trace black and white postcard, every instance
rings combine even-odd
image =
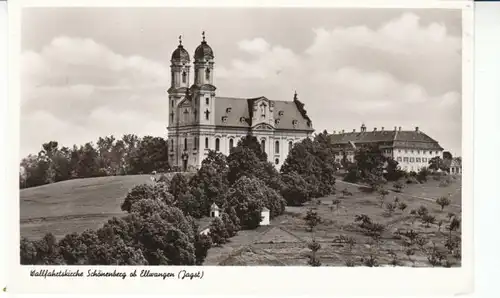
[[[72,292],[235,295],[239,293],[274,296],[307,294],[313,296],[368,294],[460,294],[472,290],[472,210],[472,5],[465,1],[214,1],[11,1],[10,101],[12,114],[9,221],[13,233],[8,237],[12,277],[8,286],[15,292],[67,293]]]

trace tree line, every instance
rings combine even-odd
[[[20,167],[20,188],[27,188],[71,179],[107,176],[126,175],[149,173],[153,171],[169,171],[167,140],[160,137],[145,136],[141,138],[132,134],[128,134],[117,140],[113,135],[99,138],[94,146],[92,141],[80,146],[75,145],[71,148],[59,145],[55,140],[43,144],[38,154],[31,154],[21,160]]]
[[[154,183],[135,186],[125,197],[120,209],[129,213],[122,218],[112,218],[100,229],[70,234],[57,241],[51,233],[38,240],[21,239],[21,264],[30,264],[169,265],[199,265],[203,262],[211,245],[222,245],[242,229],[254,229],[259,226],[263,207],[270,209],[270,218],[284,214],[286,205],[301,205],[313,198],[329,195],[335,191],[333,158],[326,132],[317,135],[312,139],[306,139],[294,145],[279,172],[269,161],[257,139],[250,135],[242,138],[227,156],[211,150],[199,169],[192,178],[187,179],[185,175],[178,173],[169,181],[163,175]],[[213,202],[221,208],[221,215],[210,223],[209,235],[201,235],[197,219],[207,216]],[[139,148],[144,139],[137,143]]]

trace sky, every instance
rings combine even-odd
[[[132,134],[167,137],[168,112],[168,97],[166,92],[170,84],[170,58],[178,43],[178,36],[183,35],[183,44],[192,57],[204,31],[215,56],[215,82],[217,96],[244,97],[264,96],[271,100],[292,100],[296,90],[317,132],[359,129],[363,122],[369,131],[375,127],[389,129],[401,126],[403,130],[413,130],[417,126],[455,156],[461,155],[462,47],[461,11],[457,10],[431,9],[411,10],[391,9],[279,8],[29,8],[23,10],[21,40],[21,156],[39,152],[42,143],[54,140],[65,146],[95,142],[99,136]]]

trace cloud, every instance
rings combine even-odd
[[[461,39],[448,34],[445,26],[436,22],[423,27],[416,15],[407,13],[374,29],[362,26],[348,27],[337,27],[333,29],[317,28],[312,29],[313,43],[302,53],[273,44],[261,38],[240,41],[238,45],[245,58],[234,59],[230,64],[222,66],[222,75],[217,74],[218,92],[239,96],[253,96],[264,95],[277,100],[291,100],[296,88],[317,130],[347,129],[358,128],[363,121],[372,126],[402,126],[408,129],[418,126],[451,150],[459,153],[461,145],[460,125],[461,101]]]
[[[317,130],[358,129],[362,121],[370,127],[381,126],[388,128],[399,126],[408,129],[418,126],[448,149],[460,153],[461,139],[461,39],[450,34],[445,25],[437,22],[423,25],[415,14],[406,13],[377,27],[360,26],[324,27],[311,28],[311,42],[301,50],[277,43],[270,37],[228,39],[225,43],[236,45],[237,51],[228,59],[217,59],[215,68],[217,96],[257,97],[262,95],[274,100],[291,100],[296,89]],[[151,60],[139,55],[124,55],[93,39],[61,36],[53,39],[38,51],[26,51],[22,53],[21,155],[36,152],[43,142],[55,139],[64,145],[81,144],[109,134],[120,136],[125,133],[147,134],[165,137],[168,118],[168,104],[166,90],[170,82],[170,71],[166,63]],[[222,52],[214,48],[216,56]]]
[[[169,69],[157,62],[138,56],[123,56],[100,44],[91,39],[63,37],[56,37],[38,53],[31,51],[22,52],[21,151],[22,156],[38,151],[42,143],[52,140],[57,140],[63,145],[69,146],[95,140],[100,136],[112,134],[120,136],[126,133],[147,134],[166,136],[165,128],[167,119],[167,98],[164,93],[169,80]]]

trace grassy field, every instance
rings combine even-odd
[[[445,227],[448,223],[447,213],[452,212],[460,216],[461,208],[461,182],[459,177],[450,186],[440,187],[439,182],[431,180],[424,184],[406,186],[403,193],[392,193],[386,197],[385,202],[393,201],[395,196],[409,206],[403,211],[397,210],[390,217],[381,205],[377,195],[363,192],[356,186],[337,181],[337,190],[346,188],[353,193],[352,197],[333,196],[320,199],[321,205],[314,205],[323,222],[315,228],[315,238],[321,245],[318,256],[323,266],[345,266],[346,260],[355,260],[373,254],[380,264],[388,264],[390,260],[389,249],[395,253],[401,265],[412,266],[429,266],[426,255],[418,252],[409,259],[406,255],[401,240],[393,236],[397,230],[414,230],[437,244],[442,244],[447,234]],[[287,207],[285,214],[274,219],[270,226],[262,227],[254,231],[242,231],[226,245],[210,249],[205,265],[283,265],[294,266],[307,264],[309,251],[306,243],[312,239],[312,233],[308,231],[303,219],[310,206]],[[358,230],[354,221],[354,216],[365,213],[375,222],[385,225],[387,230],[382,234],[381,242],[377,244]],[[437,224],[427,227],[417,220],[412,223],[412,217],[409,213],[411,209],[416,209],[422,205],[427,207],[430,213],[436,216],[436,223],[443,219],[443,224],[439,232]],[[432,200],[441,196],[449,196],[452,202],[444,211]],[[353,237],[357,243],[350,249],[347,244],[336,241],[340,235]],[[332,199],[339,199],[341,202],[338,209],[330,208]],[[459,266],[459,261],[455,260]]]
[[[358,186],[337,180],[337,195],[319,199],[320,204],[298,207],[287,207],[285,214],[273,219],[270,226],[263,226],[251,231],[241,231],[226,244],[209,250],[205,265],[283,265],[294,266],[307,264],[307,256],[310,252],[306,243],[311,240],[312,234],[307,229],[304,217],[311,206],[315,208],[323,221],[315,228],[315,238],[321,245],[318,256],[323,266],[345,266],[346,260],[350,259],[357,260],[372,253],[382,265],[389,263],[389,250],[394,251],[402,265],[429,266],[426,255],[417,253],[409,259],[404,253],[401,240],[393,236],[395,231],[412,229],[434,242],[442,244],[447,234],[445,227],[449,222],[447,217],[448,211],[460,215],[461,211],[461,181],[458,177],[448,186],[440,186],[438,181],[430,180],[423,184],[406,185],[402,193],[391,193],[385,198],[385,202],[392,202],[397,195],[400,202],[404,202],[409,206],[403,211],[397,210],[390,216],[381,205],[378,194],[362,192]],[[151,183],[149,175],[136,175],[72,180],[21,190],[20,194],[21,222],[21,235],[30,238],[39,238],[49,231],[58,238],[72,232],[81,232],[87,229],[96,229],[113,216],[123,216],[120,206],[128,191],[136,185],[144,183]],[[371,238],[359,231],[354,221],[355,215],[366,214],[375,222],[385,225],[386,229],[379,243],[375,245]],[[427,227],[418,220],[413,221],[409,211],[425,205],[431,214],[436,216],[436,222],[444,221],[439,232],[436,224]],[[434,200],[444,195],[451,199],[451,204],[442,212]],[[340,235],[353,237],[357,243],[350,249],[347,244],[336,241]],[[354,194],[344,198],[339,193],[345,188]],[[340,199],[339,208],[331,207],[333,199]]]
[[[57,238],[72,232],[81,232],[87,229],[95,229],[114,216],[120,216],[124,214],[120,208],[122,202],[129,190],[138,184],[151,183],[150,175],[133,175],[129,176],[104,177],[72,180],[20,190],[20,214],[21,236],[32,238],[41,238],[45,233],[52,232]]]

